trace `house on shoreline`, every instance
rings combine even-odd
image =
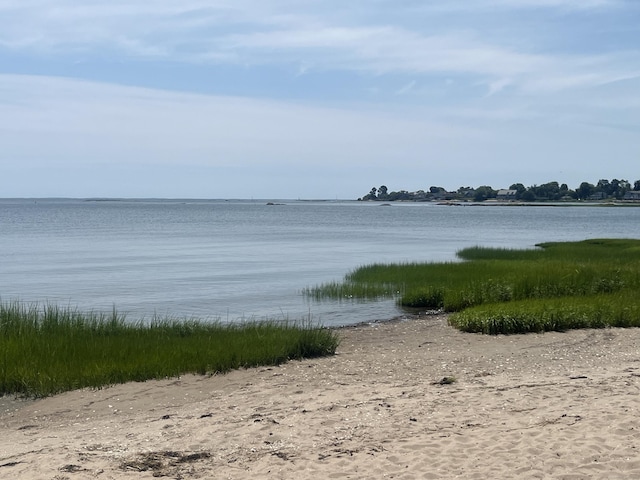
[[[624,196],[622,200],[629,201],[640,201],[640,191],[627,191]]]
[[[511,189],[501,189],[497,191],[496,199],[499,201],[515,201],[516,199],[517,194],[517,190]]]

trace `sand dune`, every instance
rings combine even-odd
[[[145,478],[288,479],[325,478],[469,479],[508,478],[607,479],[640,478],[640,329],[612,329],[495,337],[461,333],[447,326],[446,315],[407,318],[400,321],[341,329],[342,343],[336,356],[209,377],[187,376],[177,379],[120,385],[97,391],[82,390],[24,404],[5,402],[0,418],[0,479],[141,479]]]

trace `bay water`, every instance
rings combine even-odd
[[[536,243],[594,238],[640,238],[640,208],[589,206],[448,206],[429,203],[394,203],[390,205],[356,201],[164,200],[0,199],[0,302],[51,303],[84,311],[118,311],[131,321],[150,319],[156,316],[221,321],[276,319],[305,320],[332,326],[388,319],[401,313],[393,302],[311,301],[300,293],[306,287],[341,280],[346,273],[364,264],[382,262],[455,261],[457,250],[474,245],[532,249]]]

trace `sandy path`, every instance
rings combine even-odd
[[[323,478],[474,479],[500,478],[617,479],[640,478],[640,329],[589,330],[537,335],[493,337],[460,333],[447,326],[445,315],[340,330],[342,343],[335,357],[234,372],[225,376],[195,377],[121,385],[98,391],[76,391],[23,405],[17,410],[6,404],[0,417],[0,478],[52,480],[174,478],[290,479]],[[456,377],[452,384],[440,384],[444,377]]]

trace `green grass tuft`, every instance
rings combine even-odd
[[[194,320],[186,321],[154,319],[150,324],[129,323],[115,311],[109,315],[80,312],[49,305],[43,308],[14,302],[0,305],[0,394],[14,394],[32,397],[42,397],[69,390],[88,387],[95,388],[124,382],[173,377],[186,373],[209,374],[262,365],[277,365],[290,360],[334,354],[338,345],[338,337],[333,331],[319,327],[285,322],[250,322],[239,324],[202,323]]]
[[[451,325],[465,332],[493,334],[506,334],[553,331],[562,331],[581,328],[628,327],[640,327],[640,299],[635,291],[626,291],[613,294],[603,294],[585,297],[567,297],[529,300],[498,304],[490,304],[473,307],[453,314],[448,318]]]
[[[378,264],[361,267],[347,275],[343,284],[333,284],[331,290],[321,286],[306,291],[316,298],[333,298],[334,293],[346,287],[357,297],[361,288],[364,293],[362,298],[376,298],[375,291],[395,292],[398,303],[403,307],[433,309],[441,309],[448,312],[464,312],[453,323],[461,329],[463,324],[471,324],[469,316],[478,316],[478,322],[484,324],[492,318],[497,327],[478,327],[476,331],[509,333],[546,330],[550,328],[564,329],[568,325],[587,325],[589,322],[566,320],[572,317],[581,318],[592,314],[594,327],[599,325],[601,316],[581,310],[566,311],[561,308],[564,299],[575,297],[577,302],[595,299],[601,303],[617,297],[631,301],[635,295],[640,297],[640,239],[593,239],[579,242],[555,242],[539,244],[537,248],[524,250],[476,247],[461,250],[457,255],[464,261],[456,263],[426,263]],[[554,328],[555,317],[550,320],[546,310],[544,322],[538,318],[540,314],[539,300],[562,312],[564,320]],[[634,322],[631,310],[619,313],[616,325]],[[509,320],[499,321],[498,317],[504,314],[502,307],[519,311],[520,315],[509,313]],[[607,325],[615,323],[607,320]]]

